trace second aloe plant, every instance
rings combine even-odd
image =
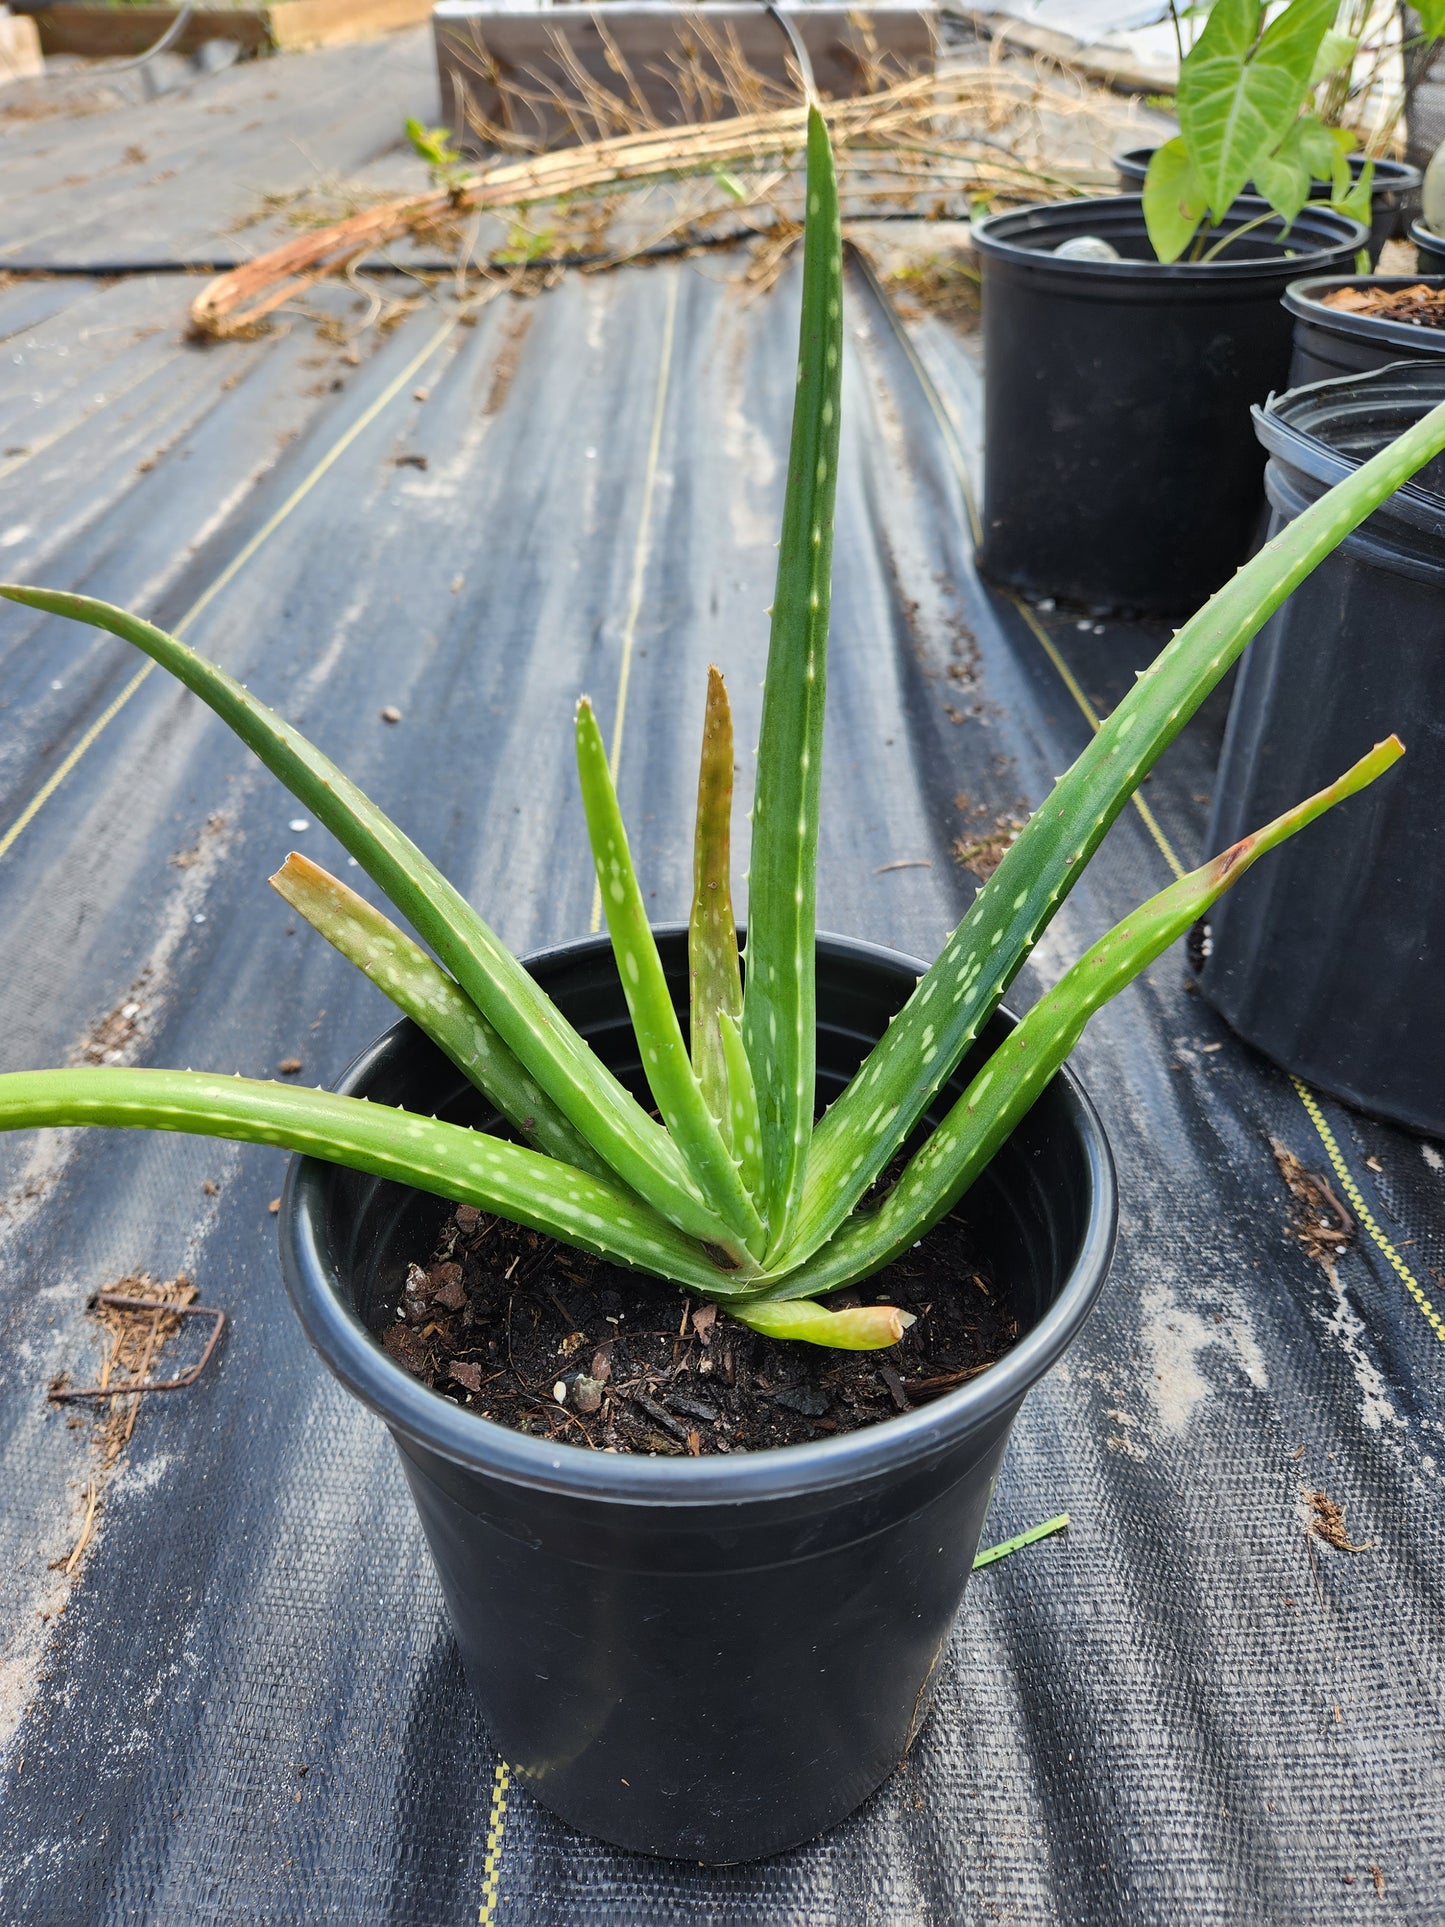
[[[1178,633],[1039,808],[842,1097],[816,1122],[814,1016],[815,877],[843,351],[842,249],[832,159],[822,115],[810,109],[801,335],[787,494],[759,742],[746,957],[740,960],[729,878],[733,735],[723,678],[711,672],[704,720],[689,949],[691,1005],[686,1032],[672,1004],[645,911],[597,722],[585,700],[576,717],[578,767],[599,888],[657,1119],[608,1070],[474,910],[417,849],[320,751],[213,665],[147,622],[91,598],[21,585],[0,590],[13,601],[96,624],[134,643],[203,698],[339,840],[413,927],[422,945],[318,866],[294,855],[272,881],[287,901],[388,994],[492,1100],[510,1128],[497,1136],[323,1092],[203,1073],[100,1068],[0,1076],[0,1128],[104,1124],[195,1132],[286,1146],[486,1208],[568,1243],[709,1294],[745,1323],[774,1336],[863,1349],[896,1341],[908,1318],[888,1304],[833,1311],[817,1301],[875,1271],[922,1236],[958,1200],[1068,1055],[1089,1016],[1160,954],[1260,855],[1383,772],[1401,752],[1391,737],[1328,788],[1162,892],[1104,937],[1037,1003],[907,1161],[881,1202],[871,1198],[1139,782],[1271,613],[1316,563],[1445,443],[1442,407],[1298,517]]]

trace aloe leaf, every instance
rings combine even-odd
[[[823,117],[814,104],[808,112],[807,204],[798,379],[761,723],[751,848],[743,1032],[761,1110],[765,1183],[763,1210],[774,1243],[784,1236],[801,1191],[815,1100],[815,878],[843,347],[841,234],[832,154]]]
[[[491,1211],[581,1249],[726,1297],[748,1281],[750,1268],[722,1269],[694,1242],[624,1189],[535,1152],[478,1131],[350,1097],[292,1086],[189,1071],[104,1068],[11,1073],[0,1077],[0,1130],[96,1125],[163,1130],[270,1144],[367,1172]]]
[[[730,1011],[719,1012],[719,1025],[726,1068],[731,1116],[731,1140],[745,1186],[752,1197],[760,1195],[763,1180],[762,1163],[762,1128],[754,1082],[739,1022]]]
[[[610,1170],[528,1074],[492,1026],[429,955],[375,907],[311,860],[294,852],[269,882],[282,898],[394,1002],[502,1112],[521,1136],[552,1156],[607,1182],[613,1178]]]
[[[832,1311],[803,1298],[795,1300],[767,1300],[753,1298],[728,1304],[729,1316],[769,1338],[799,1341],[845,1350],[869,1350],[885,1348],[897,1342],[915,1321],[913,1315],[892,1305],[876,1305]]]
[[[730,835],[734,753],[731,711],[723,676],[710,665],[698,789],[694,853],[694,888],[689,920],[690,1034],[692,1065],[704,1099],[730,1149],[737,1149],[733,1135],[727,1069],[720,1021],[724,1013],[741,1020],[742,993],[737,936],[730,883]]]
[[[1148,164],[1142,195],[1142,207],[1149,238],[1159,260],[1167,264],[1178,259],[1193,238],[1207,211],[1207,196],[1198,179],[1183,139],[1176,137],[1157,147]]]
[[[775,1290],[781,1300],[835,1289],[864,1277],[910,1248],[965,1192],[1021,1120],[1074,1047],[1089,1018],[1177,940],[1259,858],[1337,804],[1374,781],[1404,753],[1394,736],[1379,744],[1336,781],[1156,895],[1098,941],[1022,1019],[905,1168],[892,1192],[876,1212],[855,1218],[820,1252]]]
[[[584,698],[576,712],[576,743],[579,777],[600,892],[622,984],[648,1083],[673,1139],[706,1199],[754,1254],[760,1256],[765,1241],[764,1226],[743,1185],[740,1171],[706,1102],[690,1061],[637,881],[602,738],[591,705]]]
[[[1109,717],[1029,821],[900,1013],[813,1134],[803,1202],[785,1250],[769,1256],[771,1269],[799,1262],[829,1238],[895,1155],[943,1080],[951,1073],[1136,786],[1275,609],[1326,555],[1421,466],[1445,448],[1444,403],[1303,511],[1250,560],[1178,633]]]
[[[1274,151],[1297,115],[1323,38],[1338,11],[1338,0],[1293,0],[1260,35],[1260,0],[1215,0],[1206,27],[1180,69],[1177,100],[1181,131],[1215,220],[1221,220],[1248,180],[1258,160]]]
[[[555,1103],[623,1182],[687,1233],[741,1255],[732,1231],[703,1202],[675,1146],[597,1057],[466,900],[421,852],[329,759],[222,670],[151,624],[93,598],[18,585],[0,585],[0,594],[27,606],[92,624],[131,642],[202,698],[302,803],[333,833],[408,920]]]

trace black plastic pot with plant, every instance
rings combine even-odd
[[[1364,237],[1360,225],[1330,209],[1307,205],[1289,229],[1260,202],[1235,201],[1205,259],[1160,263],[1151,247],[1139,196],[1026,207],[985,218],[973,230],[982,269],[985,407],[982,568],[991,579],[1035,598],[1056,597],[1097,612],[1173,614],[1196,608],[1245,559],[1263,517],[1262,460],[1250,425],[1249,407],[1285,385],[1291,357],[1291,319],[1279,305],[1286,286],[1299,275],[1349,271]],[[1118,259],[1071,258],[1057,251],[1090,236],[1106,242]]]
[[[1445,356],[1445,328],[1329,305],[1328,298],[1348,289],[1364,295],[1386,295],[1424,286],[1437,293],[1445,290],[1445,277],[1393,276],[1350,277],[1322,276],[1291,282],[1283,297],[1285,309],[1294,318],[1293,354],[1288,381],[1290,389],[1377,369],[1398,361]]]
[[[1438,458],[1349,536],[1281,608],[1244,659],[1234,693],[1208,834],[1219,839],[1302,785],[1387,714],[1407,744],[1415,781],[1380,785],[1356,811],[1333,817],[1322,833],[1244,881],[1239,893],[1210,913],[1201,988],[1237,1031],[1289,1071],[1375,1114],[1432,1135],[1445,1134],[1445,974],[1445,650],[1441,646],[1441,611],[1445,590],[1445,466]],[[1402,363],[1283,394],[1256,413],[1275,532],[1294,524],[1330,488],[1445,398],[1445,361]]]
[[[1368,163],[1371,170],[1369,236],[1366,245],[1371,267],[1377,262],[1384,243],[1402,233],[1418,197],[1422,179],[1420,170],[1403,162],[1378,157],[1368,162],[1365,156],[1357,153],[1346,157],[1351,176],[1357,183]],[[1141,193],[1156,147],[1146,146],[1125,151],[1114,158],[1114,166],[1121,190],[1126,194]],[[1308,198],[1314,203],[1331,201],[1334,191],[1331,181],[1315,180],[1310,182]],[[1246,183],[1245,195],[1255,195],[1253,184]]]
[[[311,1158],[293,1163],[281,1205],[282,1267],[302,1324],[332,1371],[388,1425],[400,1452],[466,1668],[491,1736],[525,1786],[576,1827],[636,1850],[715,1862],[766,1855],[814,1835],[851,1812],[899,1762],[927,1712],[930,1685],[966,1584],[1011,1423],[1025,1394],[1069,1345],[1104,1282],[1115,1231],[1113,1170],[1101,1125],[1075,1080],[1062,1070],[975,1189],[969,1211],[980,1265],[1019,1312],[1025,1335],[1001,1362],[957,1390],[886,1425],[787,1449],[698,1458],[629,1458],[559,1446],[482,1420],[425,1388],[380,1348],[373,1334],[396,1301],[409,1261],[432,1250],[448,1207],[422,1193]],[[821,938],[817,961],[819,1097],[835,1098],[915,988],[924,965],[869,946]],[[353,1096],[494,1130],[500,1122],[464,1077],[409,1023],[400,1023],[358,1060],[337,1088]],[[615,959],[606,939],[594,939],[530,960],[531,973],[626,1085],[647,1091]],[[688,1000],[687,931],[657,933],[670,991],[685,1022]],[[998,1013],[973,1057],[938,1095],[938,1119],[1013,1025]],[[959,1278],[939,1275],[939,1293],[959,1290]]]

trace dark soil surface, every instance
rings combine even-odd
[[[916,1322],[897,1345],[879,1352],[851,1352],[763,1338],[691,1293],[619,1268],[469,1207],[458,1207],[427,1264],[413,1263],[400,1302],[385,1306],[375,1329],[388,1353],[432,1389],[465,1408],[534,1436],[617,1452],[693,1456],[759,1449],[826,1438],[891,1418],[952,1390],[1005,1355],[1025,1329],[1023,1319],[977,1265],[966,1220],[953,1213],[916,1250],[870,1279],[860,1292],[834,1294],[830,1306],[889,1301],[915,1314]]]
[[[1394,290],[1342,288],[1322,297],[1322,304],[1340,311],[1409,323],[1432,329],[1445,328],[1445,289],[1435,289],[1422,284]]]

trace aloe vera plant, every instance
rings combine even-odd
[[[431,950],[320,868],[293,854],[272,882],[288,903],[377,984],[487,1095],[512,1128],[503,1137],[332,1094],[205,1073],[99,1068],[0,1076],[0,1128],[102,1124],[197,1132],[290,1147],[494,1211],[568,1243],[708,1294],[753,1328],[774,1336],[863,1349],[895,1342],[908,1318],[889,1304],[832,1311],[821,1299],[875,1271],[923,1235],[958,1200],[1063,1062],[1090,1015],[1157,957],[1259,856],[1382,773],[1401,752],[1394,738],[1372,749],[1338,781],[1156,896],[1098,941],[1030,1011],[914,1152],[880,1203],[869,1196],[975,1038],[1134,788],[1262,624],[1311,568],[1445,443],[1443,406],[1296,518],[1174,637],[1036,812],[843,1096],[814,1124],[814,892],[843,339],[841,238],[831,153],[820,113],[808,123],[808,195],[798,376],[785,514],[762,715],[746,955],[741,961],[730,890],[733,732],[723,678],[710,672],[701,760],[689,948],[691,1009],[686,1037],[663,979],[597,722],[586,700],[577,709],[577,764],[602,903],[659,1123],[598,1059],[487,925],[409,840],[323,754],[222,671],[146,621],[84,596],[18,585],[0,591],[18,604],[92,623],[132,642],[203,698],[350,852]]]

